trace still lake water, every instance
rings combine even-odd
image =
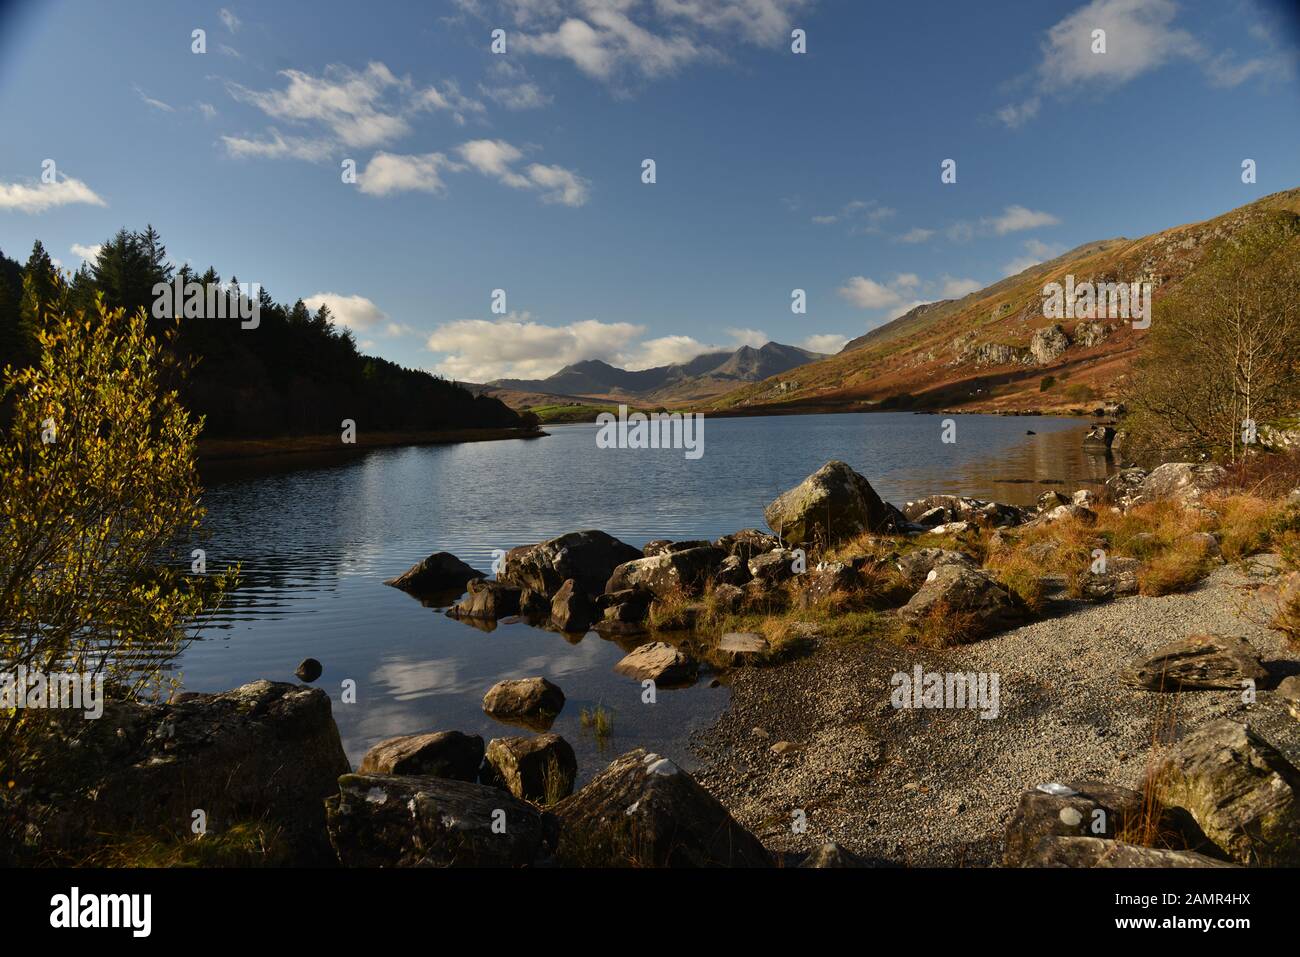
[[[958,493],[1020,504],[1032,502],[1046,487],[1069,491],[1105,480],[1107,460],[1082,453],[1083,419],[957,415],[957,443],[940,443],[941,417],[902,413],[707,419],[703,458],[688,461],[681,450],[597,449],[595,424],[548,427],[547,438],[377,450],[334,466],[208,480],[208,568],[242,562],[242,585],[206,635],[187,649],[179,664],[187,691],[220,691],[260,678],[290,682],[301,658],[317,657],[348,757],[355,767],[369,746],[392,735],[451,729],[493,737],[527,733],[489,718],[480,707],[486,689],[500,679],[544,675],[564,689],[567,703],[552,729],[574,745],[583,782],[621,752],[640,745],[692,767],[687,737],[715,720],[729,701],[726,686],[660,690],[655,706],[640,703],[640,684],[612,672],[625,649],[593,632],[579,639],[505,620],[489,632],[457,621],[382,583],[432,552],[446,550],[486,572],[493,552],[588,527],[602,529],[638,548],[653,539],[712,539],[745,527],[763,528],[762,508],[830,459],[843,459],[867,477],[881,496],[896,504],[931,493]],[[613,734],[601,748],[579,721],[580,710],[599,704],[613,713]],[[341,681],[356,681],[357,703],[341,703]]]

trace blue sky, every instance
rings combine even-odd
[[[278,300],[327,301],[369,352],[465,380],[542,376],[592,356],[638,369],[767,338],[828,350],[920,302],[965,293],[1088,240],[1139,235],[1213,215],[1300,182],[1300,84],[1294,4],[1252,0],[1139,0],[861,3],[848,0],[469,0],[411,3],[42,2],[0,6],[0,250],[22,260],[37,237],[70,269],[120,226],[158,228],[173,258],[266,286]],[[807,290],[808,314],[790,312],[791,289]],[[505,289],[508,316],[490,312],[492,289]],[[940,183],[940,163],[957,160],[957,183]],[[1258,183],[1242,184],[1241,161],[1256,160]],[[791,52],[791,29],[806,30],[807,53]],[[657,183],[641,183],[643,159],[656,160]],[[505,30],[506,54],[490,52],[492,30]],[[42,160],[55,160],[57,182],[41,183]],[[1106,29],[1106,53],[1091,52],[1095,28]],[[355,160],[358,182],[343,183],[341,163]],[[192,53],[193,30],[205,30],[206,53]]]

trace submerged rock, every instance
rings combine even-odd
[[[639,647],[627,655],[616,664],[614,669],[617,673],[639,680],[651,679],[660,685],[690,684],[697,676],[698,666],[695,661],[675,647],[664,642],[653,642]]]
[[[463,592],[470,580],[487,577],[452,554],[444,551],[435,553],[419,561],[402,574],[383,583],[414,594],[431,594],[441,592]]]
[[[492,621],[519,613],[521,592],[518,588],[495,581],[476,579],[468,583],[468,595],[448,610],[447,616],[459,619],[475,619]]]
[[[585,632],[602,614],[592,599],[578,587],[574,578],[565,581],[553,598],[550,605],[550,622],[564,632]]]
[[[565,696],[560,688],[543,677],[531,677],[522,679],[510,679],[501,681],[492,686],[484,697],[483,706],[485,712],[496,719],[529,727],[535,730],[548,730],[565,705]]]
[[[637,749],[616,759],[592,781],[554,809],[562,824],[558,858],[562,864],[578,866],[768,867],[773,862],[759,841],[733,819],[724,807],[684,771],[668,759]]]

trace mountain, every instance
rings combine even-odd
[[[633,371],[621,369],[600,360],[586,360],[569,365],[543,380],[499,379],[487,384],[486,389],[496,390],[493,394],[526,393],[589,398],[635,400],[642,403],[695,401],[729,391],[740,383],[761,380],[823,358],[823,354],[769,341],[758,349],[746,345],[732,352],[721,351],[705,353],[686,362]]]
[[[1300,188],[1277,193],[1203,222],[1179,226],[1137,239],[1117,238],[1088,243],[961,298],[923,305],[849,342],[839,354],[769,376],[697,404],[697,409],[762,414],[902,408],[1064,412],[1090,410],[1114,395],[1147,334],[1122,318],[1045,319],[1043,286],[1072,276],[1075,284],[1151,282],[1153,306],[1199,270],[1210,250],[1244,229],[1274,217],[1300,223]]]

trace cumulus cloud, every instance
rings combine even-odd
[[[747,345],[754,348],[758,348],[770,341],[765,331],[747,328],[729,328],[725,331],[732,339],[736,347]]]
[[[959,299],[982,288],[984,284],[974,279],[953,277],[945,275],[941,280],[941,297],[947,299]]]
[[[14,210],[26,213],[38,213],[50,208],[68,205],[83,204],[104,207],[108,204],[81,180],[65,176],[55,182],[32,185],[17,183],[0,183],[0,210]]]
[[[896,210],[882,205],[876,200],[863,201],[854,200],[847,203],[836,211],[812,216],[810,221],[819,225],[844,224],[848,229],[850,235],[873,234],[880,232],[883,221],[895,215]]]
[[[806,350],[826,354],[834,354],[839,352],[850,339],[840,334],[830,333],[810,335],[798,344]]]
[[[645,331],[644,326],[630,323],[603,323],[596,320],[585,320],[562,326],[551,326],[535,321],[528,312],[511,314],[495,320],[468,319],[445,323],[426,339],[426,349],[444,356],[435,366],[436,371],[458,380],[483,382],[499,378],[545,378],[570,363],[597,357],[617,364]]]
[[[1060,254],[1066,250],[1063,245],[1045,243],[1036,239],[1029,239],[1023,245],[1026,253],[1010,261],[1003,268],[1003,276],[1012,276]]]
[[[840,296],[855,306],[862,309],[881,309],[897,304],[902,298],[898,289],[863,276],[853,276],[838,291]]]
[[[901,273],[884,283],[864,276],[851,277],[838,291],[842,298],[859,308],[866,310],[886,310],[883,322],[895,318],[918,306],[938,299],[960,298],[985,286],[978,280],[945,275],[936,281],[922,280],[916,273]]]
[[[512,188],[537,190],[543,202],[579,207],[587,202],[590,183],[572,171],[558,165],[530,164],[520,171],[513,167],[524,155],[522,150],[503,140],[480,139],[467,142],[456,149],[466,164],[482,174],[496,179]]]
[[[325,304],[336,325],[348,328],[357,334],[376,335],[395,337],[414,331],[409,327],[394,321],[372,301],[361,295],[345,295],[332,292],[319,292],[303,299],[305,306],[314,311]]]
[[[70,247],[70,251],[75,255],[79,256],[82,260],[89,264],[93,264],[97,259],[103,248],[103,244],[84,245],[77,243],[73,243]]]
[[[396,192],[417,191],[438,194],[443,193],[446,187],[442,177],[443,171],[454,171],[464,168],[439,152],[417,155],[402,155],[379,152],[370,159],[363,171],[358,174],[358,185],[361,192],[368,195],[383,196]]]
[[[991,228],[996,235],[1005,235],[1006,233],[1059,224],[1060,219],[1053,215],[1045,212],[1032,210],[1020,205],[1012,205],[1006,207],[1000,215],[982,221]]]
[[[447,80],[440,89],[436,84],[420,90],[415,94],[413,102],[417,109],[437,110],[450,112],[457,124],[462,125],[466,124],[466,113],[482,114],[487,109],[481,101],[462,94],[456,80]]]

